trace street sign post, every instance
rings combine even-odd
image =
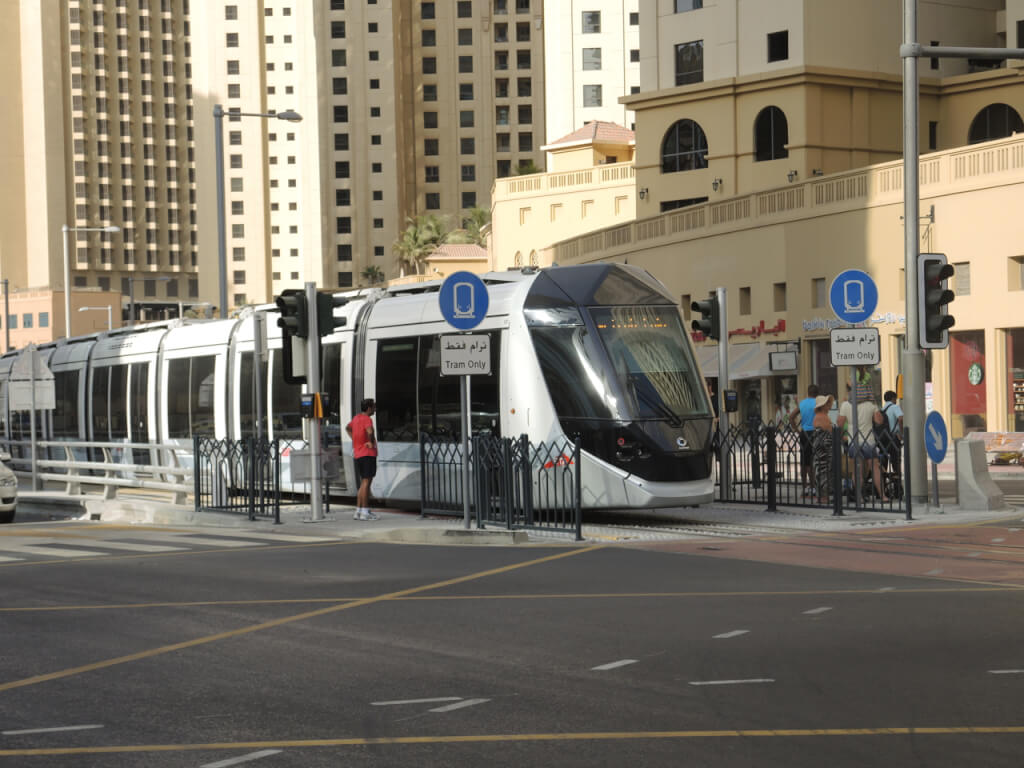
[[[878,298],[877,286],[871,276],[862,270],[850,269],[839,274],[832,282],[829,295],[830,303],[834,313],[842,320],[852,325],[868,320],[877,308]]]
[[[936,507],[940,506],[937,467],[945,458],[948,448],[948,432],[942,415],[937,411],[933,411],[926,417],[924,430],[926,454],[932,462],[932,481],[934,498]]]
[[[830,337],[831,358],[833,366],[866,365],[880,365],[880,335],[877,328],[839,328],[831,330]]]
[[[464,528],[470,529],[470,490],[469,433],[471,428],[470,409],[471,397],[470,376],[476,373],[490,373],[490,337],[481,335],[442,336],[442,375],[461,375],[461,442],[463,465],[462,479]],[[460,270],[447,277],[442,284],[439,294],[439,307],[444,320],[456,330],[467,331],[477,327],[486,316],[489,306],[489,297],[486,285],[476,274]],[[481,348],[481,344],[486,347],[486,352]],[[486,371],[481,370],[486,363]]]

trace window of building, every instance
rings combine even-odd
[[[465,182],[472,182],[476,180],[475,167],[474,165],[461,165],[461,180]]]
[[[532,96],[532,79],[528,78],[517,78],[517,96],[521,98]]]
[[[435,111],[425,111],[423,114],[423,123],[425,129],[436,129],[438,126],[438,113]]]
[[[473,83],[459,83],[459,99],[472,101],[474,97]]]
[[[337,67],[342,67],[347,66],[347,49],[334,49],[332,52],[332,66]]]
[[[639,49],[630,49],[630,62],[636,63],[640,61],[640,53]]]
[[[335,105],[333,108],[333,121],[336,123],[344,123],[348,122],[348,109],[347,105]]]
[[[473,110],[462,110],[460,113],[460,127],[467,128],[474,127],[475,121],[475,114]]]
[[[336,133],[334,136],[334,147],[336,151],[347,151],[349,148],[349,134],[345,133]]]
[[[825,278],[812,278],[811,283],[811,304],[812,308],[822,308],[827,306],[826,286],[826,282]]]
[[[582,14],[582,34],[601,33],[601,11],[584,11]]]
[[[368,25],[368,33],[374,34],[378,32],[378,24],[375,22],[370,22]]]
[[[509,55],[507,51],[495,51],[495,70],[501,71],[509,69]]]
[[[1014,256],[1008,258],[1008,289],[1016,291],[1024,290],[1024,256]],[[1022,356],[1021,360],[1024,360],[1024,356]]]
[[[332,80],[332,90],[334,95],[343,95],[347,94],[347,78],[343,77],[334,77]]]
[[[751,315],[751,287],[740,287],[739,292],[739,315]]]
[[[494,29],[494,42],[499,43],[507,43],[509,39],[508,36],[508,23],[496,23]]]
[[[785,282],[773,284],[773,311],[778,312],[783,312],[787,310],[787,286]]]
[[[437,183],[440,181],[439,166],[425,166],[425,183]]]
[[[368,53],[368,60],[374,62],[379,61],[379,50],[370,50]]]
[[[628,21],[630,26],[639,26],[639,12],[630,12],[628,17]]]
[[[518,132],[518,143],[520,152],[532,152],[533,148],[532,139],[532,132]]]
[[[1016,44],[1018,48],[1024,48],[1024,20],[1018,20],[1016,23]]]
[[[440,209],[440,193],[427,193],[425,196],[425,207],[429,210],[436,210]]]
[[[336,189],[336,205],[339,207],[346,207],[351,205],[351,190],[346,188],[339,189]]]
[[[433,102],[437,101],[437,86],[432,84],[423,84],[423,98],[424,102]]]
[[[427,156],[435,156],[439,154],[439,143],[437,139],[430,138],[424,140],[424,154]]]
[[[226,33],[226,47],[235,48],[239,46],[239,37],[237,33]]]
[[[335,178],[350,178],[350,163],[347,161],[335,161]]]
[[[459,73],[473,73],[473,56],[458,56],[458,69]]]
[[[374,218],[372,222],[373,229],[382,229],[384,226],[384,222],[383,218]]]
[[[384,257],[384,246],[374,246],[374,257]]]
[[[681,13],[703,8],[703,0],[674,0],[674,7],[675,13]]]
[[[788,30],[785,30],[767,34],[767,62],[773,62],[786,60],[789,58],[788,43]]]
[[[599,84],[591,84],[587,85],[583,85],[583,107],[598,107],[602,106],[602,86]]]
[[[500,178],[504,178],[511,175],[511,160],[498,160],[496,164],[496,175]]]
[[[495,121],[497,126],[505,126],[509,125],[510,106],[504,105],[502,106],[497,106],[495,110]]]
[[[371,165],[371,173],[382,173],[382,163],[378,162],[373,162]]]
[[[351,271],[337,272],[338,282],[338,287],[345,288],[350,288],[353,284],[353,274]]]
[[[601,70],[601,48],[582,48],[582,68],[584,71],[595,70]]]
[[[238,60],[228,60],[227,63],[227,75],[236,75],[240,74],[240,64]]]
[[[372,90],[376,90],[380,88],[380,80],[375,78],[369,79],[369,88]]]
[[[332,39],[344,39],[346,36],[346,22],[344,21],[337,20],[330,23],[330,34]]]
[[[531,66],[531,50],[518,50],[516,54],[517,64],[517,69],[529,69]]]
[[[470,137],[460,138],[460,154],[465,155],[473,155],[475,152],[475,139]]]
[[[422,60],[422,70],[424,74],[436,74],[437,70],[437,62],[436,57],[424,57]]]
[[[682,85],[703,82],[703,40],[676,44],[676,85]]]
[[[508,98],[509,94],[509,80],[505,78],[500,78],[495,80],[495,94],[496,98]]]
[[[987,106],[976,115],[970,126],[968,138],[968,143],[972,144],[1006,137],[1019,132],[1024,132],[1024,122],[1018,112],[1012,107],[1004,103],[996,103]]]
[[[690,119],[682,119],[671,126],[663,139],[661,156],[663,173],[669,173],[706,168],[708,147],[705,134],[700,125]]]
[[[458,45],[463,46],[472,45],[473,40],[472,29],[470,28],[460,28],[457,32]]]
[[[34,318],[33,314],[29,313],[23,313],[22,318],[22,328],[32,328],[34,324],[33,322]]]
[[[937,150],[937,133],[938,121],[928,121],[928,146],[929,150]]]
[[[436,30],[432,29],[423,29],[421,33],[421,43],[423,47],[436,47]]]
[[[372,200],[377,201],[383,201],[383,190],[372,190]]]
[[[352,244],[339,244],[337,247],[337,261],[352,261]]]
[[[336,232],[339,234],[348,234],[352,232],[351,217],[337,217],[336,222]]]
[[[764,161],[789,157],[786,145],[788,141],[788,125],[787,120],[782,110],[774,106],[769,106],[762,110],[757,117],[754,125],[755,161]]]
[[[470,0],[458,0],[457,5],[457,18],[472,18],[472,4]]]
[[[518,22],[516,25],[516,42],[530,42],[530,26],[529,22]]]
[[[498,133],[496,136],[496,151],[501,152],[511,152],[511,134],[507,133]]]
[[[434,2],[421,2],[421,19],[434,19],[436,12]]]
[[[381,112],[380,107],[370,107],[370,118],[378,118],[381,116]],[[436,101],[436,95],[435,98]]]
[[[462,200],[461,201],[462,208],[467,209],[472,208],[476,206],[476,193],[473,191],[464,191],[461,195]]]

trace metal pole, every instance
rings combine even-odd
[[[460,387],[461,397],[461,436],[462,458],[462,484],[463,498],[464,528],[468,530],[470,526],[470,477],[469,442],[470,420],[469,416],[470,400],[470,379],[468,375],[460,376],[462,386]]]
[[[719,308],[719,324],[718,361],[719,379],[718,394],[720,465],[720,496],[723,501],[731,496],[730,452],[727,445],[728,427],[728,414],[725,407],[724,390],[729,386],[728,355],[728,330],[727,291],[723,286],[716,289]]]
[[[70,228],[66,225],[62,225],[63,241],[64,294],[65,322],[65,337],[70,339],[71,335],[70,306],[71,308],[70,291],[70,270],[69,247],[69,234]],[[5,313],[6,311],[6,282],[5,280]],[[9,332],[8,334],[8,349],[9,347]],[[9,322],[9,316],[5,319]]]
[[[107,308],[108,327],[108,331],[112,331],[112,309],[111,305],[107,305],[106,310]]]
[[[306,389],[309,394],[319,393],[320,381],[320,340],[318,329],[316,306],[316,284],[308,281],[305,285],[309,336],[307,346],[307,368]],[[322,494],[322,455],[320,419],[315,416],[310,421],[310,441],[311,521],[316,522],[323,521]]]
[[[215,125],[215,150],[218,244],[218,251],[220,302],[220,318],[227,318],[227,270],[224,171],[223,124],[224,111],[220,103],[213,106],[213,114]]]
[[[5,278],[3,281],[4,293],[4,317],[5,339],[5,352],[10,351],[10,323],[9,300],[9,280]]]
[[[26,351],[29,357],[30,371],[31,399],[30,428],[31,473],[32,477],[31,484],[32,491],[39,491],[38,480],[37,447],[36,444],[36,420],[35,369],[34,360],[36,353],[36,347],[32,343]]]
[[[262,444],[263,436],[263,415],[265,408],[263,401],[263,366],[266,359],[266,314],[257,312],[253,314],[254,326],[254,368],[255,402],[255,424],[257,440]]]
[[[128,323],[130,326],[134,326],[135,322],[134,286],[135,278],[129,276],[129,314]]]
[[[941,509],[937,468],[937,464],[935,462],[931,462],[932,470],[932,478],[933,492],[936,508]]]
[[[924,495],[914,501],[927,502],[926,459],[923,444],[925,412],[924,383],[925,365],[917,334],[919,325],[917,260],[919,252],[919,147],[918,58],[907,54],[903,60],[904,160],[904,211],[906,326],[906,342],[903,361],[904,383],[904,423],[908,431],[909,461],[908,471],[912,488]],[[916,46],[918,0],[904,0],[904,23],[903,36],[905,46]]]

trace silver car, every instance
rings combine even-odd
[[[0,524],[13,522],[16,513],[18,481],[14,473],[6,464],[11,458],[10,454],[0,451]]]

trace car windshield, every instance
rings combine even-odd
[[[685,418],[709,415],[707,401],[699,374],[678,313],[673,306],[640,305],[621,307],[590,307],[589,311],[612,364],[619,386],[636,418],[663,419],[677,425]]]

